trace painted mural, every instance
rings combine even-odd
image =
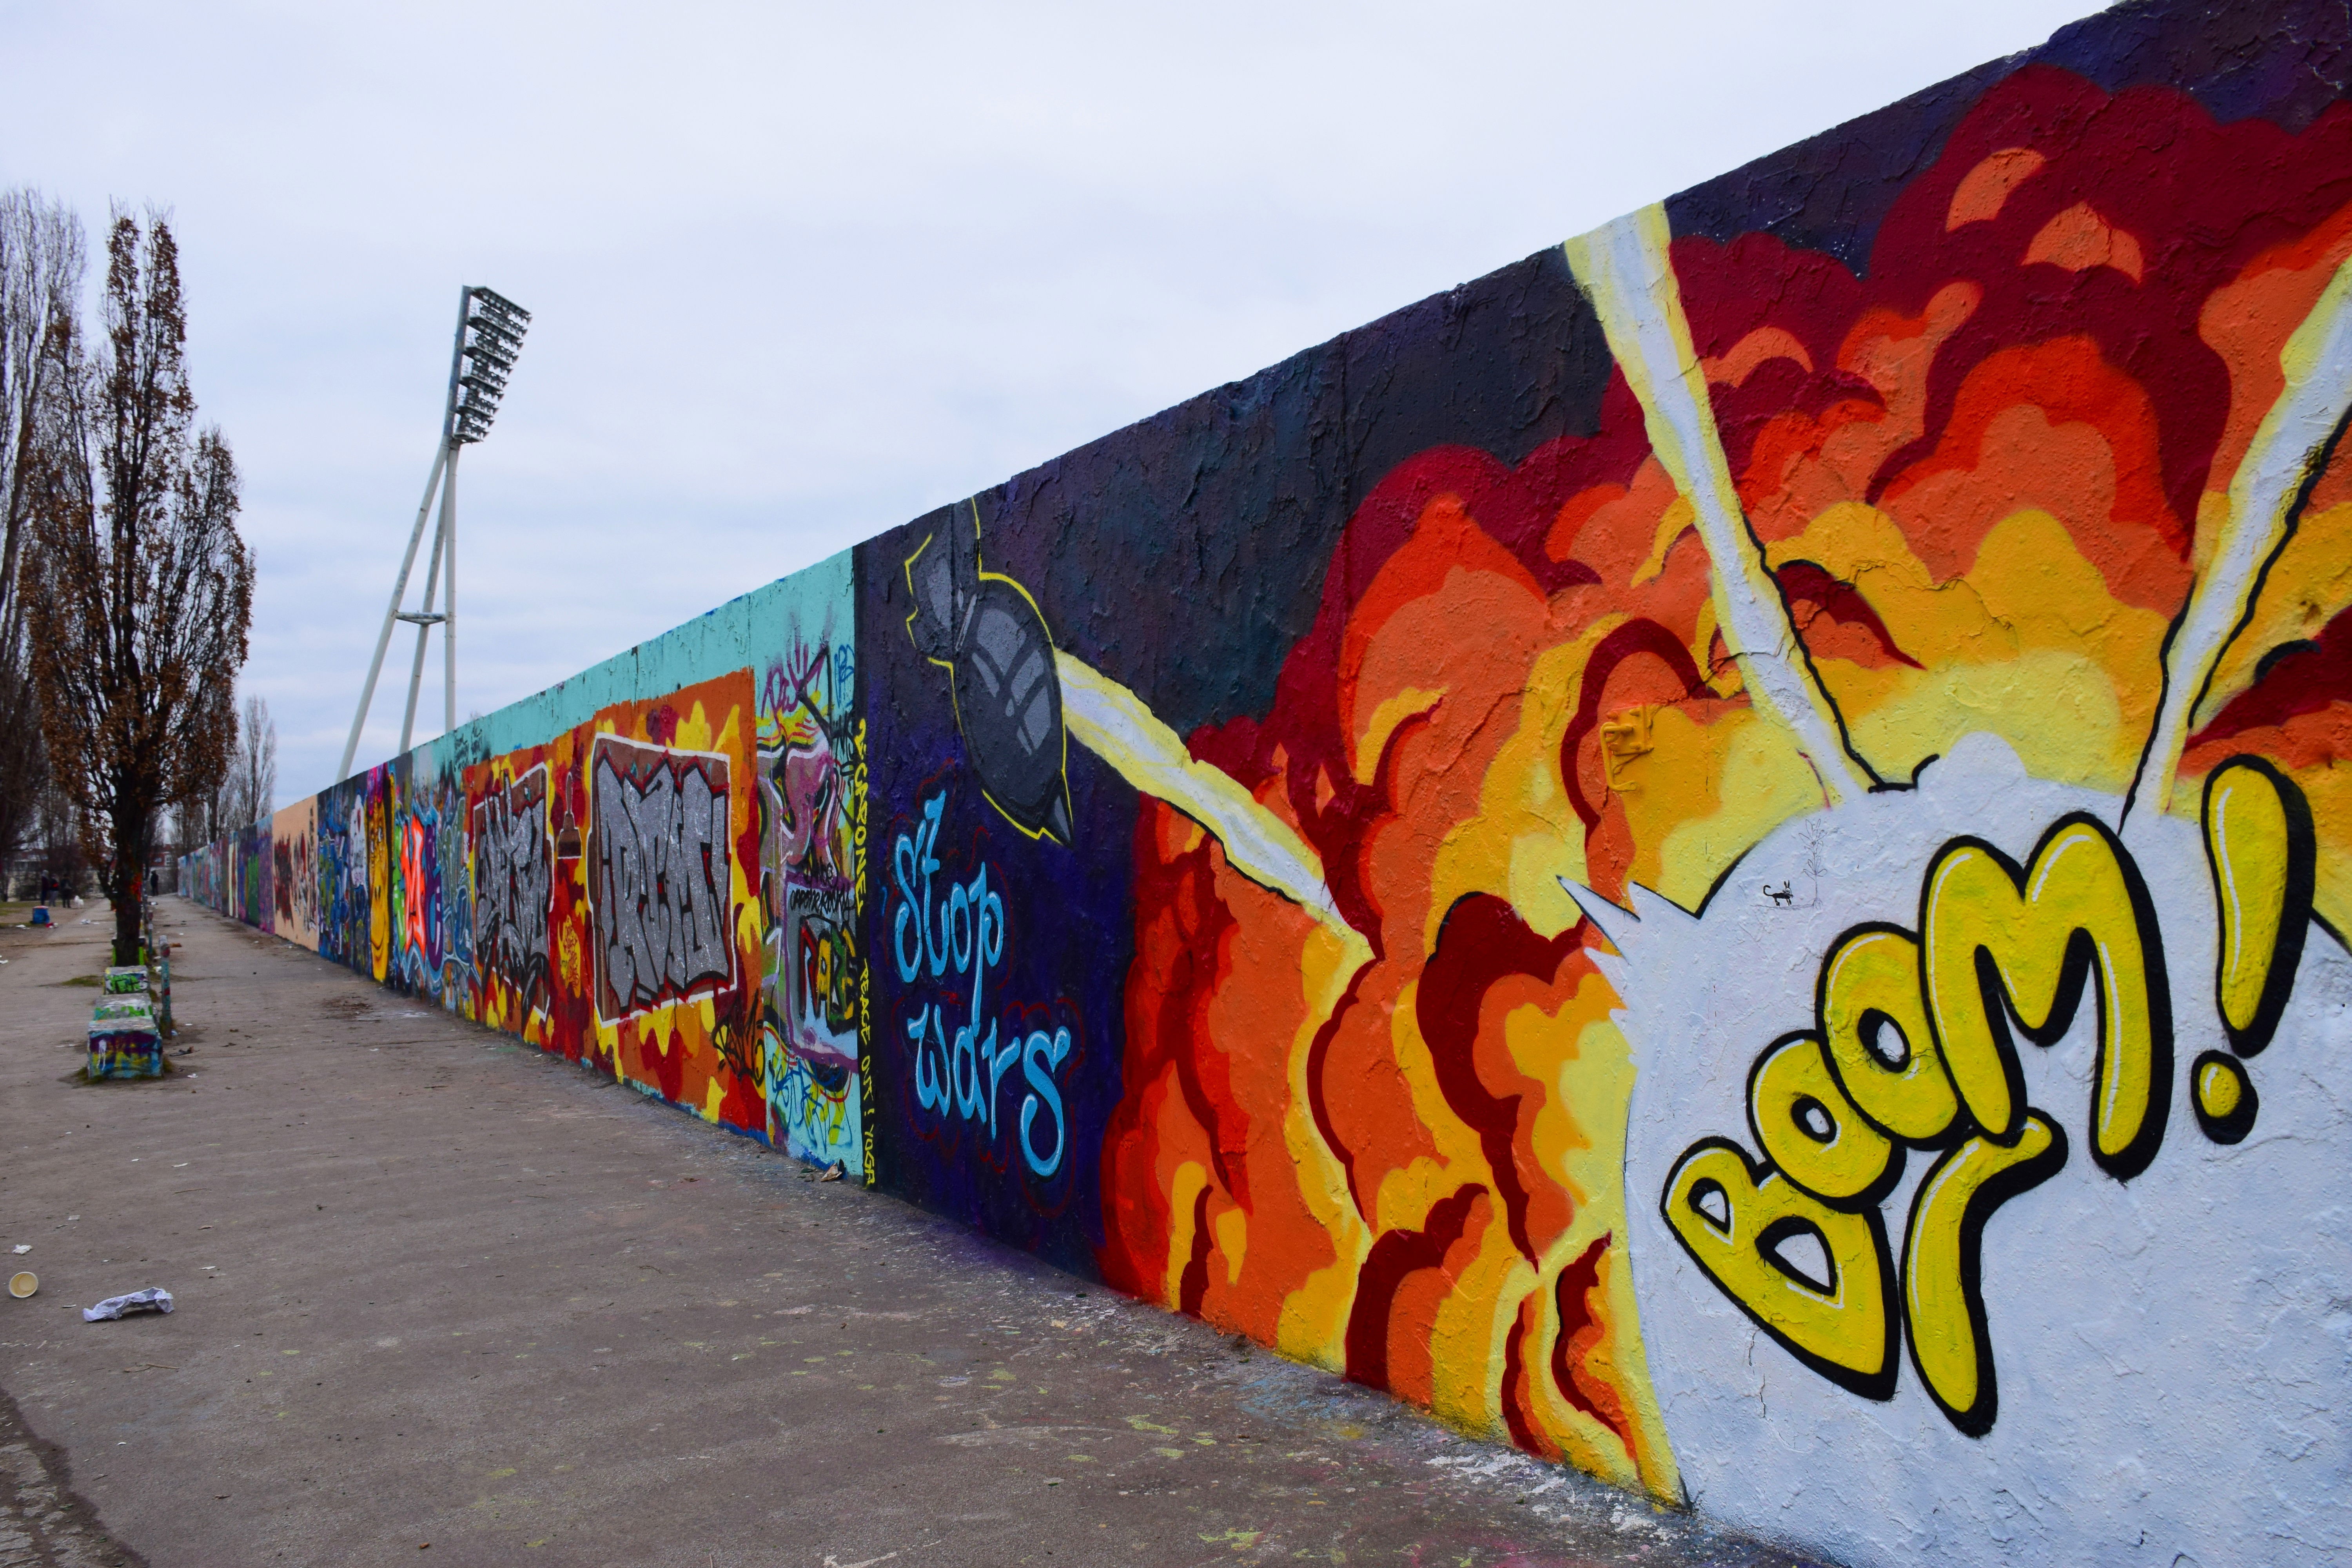
[[[761,1034],[770,1141],[800,1159],[860,1178],[866,1173],[860,1018],[865,1001],[863,935],[858,917],[865,862],[864,741],[855,702],[856,677],[852,606],[845,595],[830,610],[793,620],[785,647],[760,671],[758,701],[757,799],[760,827]]]
[[[310,796],[275,814],[270,826],[271,907],[269,927],[276,935],[316,952],[320,946],[319,927],[318,800]]]
[[[272,922],[273,825],[264,821],[249,826],[233,837],[233,871],[235,912],[239,920],[266,928]]]
[[[496,756],[465,771],[464,799],[475,842],[470,901],[482,939],[472,945],[467,986],[479,1000],[473,1016],[740,1131],[765,1128],[764,1068],[761,1047],[755,721],[748,670],[646,700],[611,705],[550,742]]]
[[[2263,0],[2226,8],[2139,4],[1381,321],[906,525],[324,794],[193,858],[184,886],[350,966],[1114,1286],[1427,1407],[1447,1421],[1837,1562],[2294,1563],[2352,1552],[2343,1193],[2352,1189],[2352,17],[2339,5]]]
[[[851,565],[846,555],[747,596],[654,643],[278,813],[274,823],[189,858],[189,885],[223,910],[263,925],[386,984],[540,1045],[817,1164],[863,1177],[863,745],[856,711]]]

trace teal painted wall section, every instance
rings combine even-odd
[[[600,710],[649,694],[673,690],[732,670],[763,666],[803,635],[845,647],[849,640],[851,552],[844,551],[793,574],[765,584],[527,698],[523,698],[416,749],[442,766],[448,756],[473,759],[516,751],[587,721]]]

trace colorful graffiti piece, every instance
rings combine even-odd
[[[1452,1424],[1839,1562],[2294,1562],[2352,1552],[2341,1203],[2352,1174],[2352,18],[2318,0],[2125,5],[2018,56],[1385,319],[778,582],[190,858],[184,887],[341,963],[1093,1278],[1426,1407]]]
[[[480,932],[467,973],[480,1000],[473,1016],[575,1059],[592,1061],[637,1087],[736,1130],[765,1131],[756,1011],[760,920],[748,876],[757,863],[750,672],[740,671],[648,699],[607,705],[551,742],[487,759],[464,770],[465,815],[474,826],[468,902]]]
[[[590,821],[585,837],[597,1018],[612,1025],[678,1002],[695,1001],[739,989],[728,899],[736,869],[729,831],[730,758],[723,753],[681,751],[598,734],[592,742],[589,765]]]
[[[512,999],[517,1016],[547,1016],[552,1001],[551,946],[555,859],[547,767],[543,764],[530,768],[502,787],[486,787],[469,805],[478,981],[484,989]]]
[[[278,936],[316,952],[320,944],[319,934],[317,801],[315,797],[300,801],[274,815],[271,825],[271,928]]]
[[[771,1140],[801,1159],[860,1177],[865,1173],[860,1017],[865,1000],[863,941],[858,916],[864,865],[863,739],[855,712],[856,663],[845,605],[836,626],[820,618],[764,671],[761,681],[759,771],[762,908],[766,931],[762,981],[762,1034]]]

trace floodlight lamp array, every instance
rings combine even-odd
[[[488,435],[529,324],[530,313],[485,286],[468,289],[468,308],[463,329],[462,371],[457,381],[460,397],[454,410],[453,442],[459,444],[478,442]]]

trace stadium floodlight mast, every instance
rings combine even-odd
[[[463,288],[440,442],[387,609],[337,776],[349,777],[396,622],[415,626],[417,638],[399,747],[403,753],[410,748],[430,628],[441,626],[445,655],[445,731],[456,729],[456,483],[460,448],[487,437],[528,327],[530,313],[485,286]],[[427,518],[434,513],[436,492],[440,506],[419,610],[401,609]],[[441,610],[433,608],[436,579],[445,584]]]

